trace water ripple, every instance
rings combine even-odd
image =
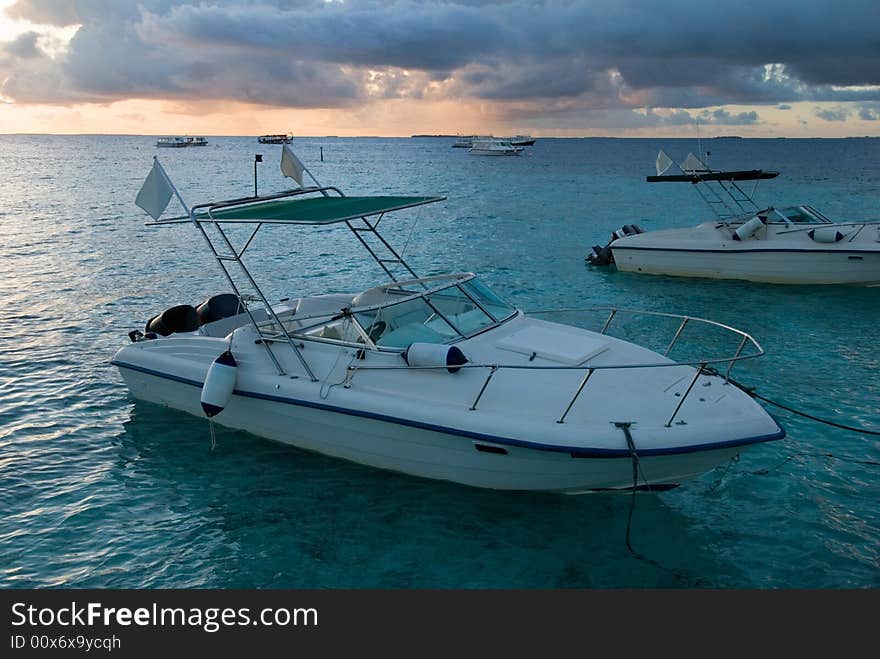
[[[0,507],[0,585],[7,587],[759,587],[880,587],[880,520],[876,466],[862,463],[880,460],[880,442],[783,415],[789,439],[745,452],[741,459],[673,492],[636,498],[632,543],[663,568],[634,559],[624,545],[629,496],[574,497],[483,491],[373,470],[220,429],[214,453],[203,420],[132,400],[109,361],[130,331],[170,303],[199,301],[225,287],[188,228],[146,229],[132,201],[149,165],[147,137],[0,136],[0,238],[5,248],[0,273]],[[302,139],[296,149],[318,177],[354,193],[440,193],[450,200],[387,227],[391,243],[404,244],[414,228],[407,256],[419,271],[477,270],[500,293],[524,308],[610,304],[692,314],[743,327],[760,339],[768,356],[741,366],[738,377],[772,398],[856,425],[880,426],[880,362],[876,348],[877,289],[778,287],[732,282],[688,281],[593,271],[582,262],[587,249],[627,222],[655,228],[702,219],[702,210],[689,189],[657,190],[643,184],[658,148],[692,150],[690,142],[639,140],[539,140],[526,157],[498,166],[449,148],[443,140]],[[718,166],[772,166],[785,172],[773,186],[772,204],[809,202],[835,216],[868,217],[874,211],[880,161],[865,141],[848,140],[846,166],[814,181],[817,163],[836,163],[837,140],[735,140],[717,152]],[[380,279],[346,234],[304,228],[299,241],[257,240],[252,247],[255,276],[272,278],[270,296],[354,290]],[[251,138],[219,138],[212,152],[163,154],[168,170],[188,197],[228,196],[230,188],[248,194],[239,169],[256,147]],[[49,142],[58,163],[89,161],[90,177],[39,158]],[[262,189],[281,189],[280,175],[266,168]],[[849,177],[855,167],[866,178],[855,187]],[[322,145],[326,161],[310,162]]]

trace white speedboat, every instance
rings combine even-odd
[[[692,184],[716,214],[716,219],[693,227],[646,231],[635,225],[626,225],[614,233],[606,247],[595,246],[587,260],[596,265],[615,264],[618,270],[648,274],[733,279],[782,284],[831,284],[880,285],[880,223],[861,221],[833,221],[809,205],[760,208],[740,186],[742,182],[774,178],[778,173],[759,170],[739,171],[711,171],[691,154],[679,174],[664,175],[658,165],[658,175],[646,177],[649,182],[684,182]]]
[[[513,156],[518,155],[523,151],[523,147],[513,145],[508,141],[495,138],[483,139],[485,138],[475,138],[472,143],[469,153],[474,155],[491,156]]]
[[[384,469],[487,488],[575,493],[611,489],[666,489],[700,475],[755,444],[782,438],[785,431],[754,399],[727,380],[732,366],[763,351],[747,333],[697,318],[611,309],[601,312],[599,332],[552,322],[517,309],[494,294],[471,272],[419,277],[376,229],[380,218],[401,210],[441,201],[443,197],[347,197],[334,187],[308,187],[266,196],[198,204],[183,218],[159,220],[172,189],[157,159],[137,202],[156,218],[152,226],[191,224],[205,238],[232,290],[198,304],[171,307],[128,335],[132,340],[112,358],[134,397],[201,416],[210,415],[217,423],[298,447]],[[318,294],[269,303],[242,260],[257,233],[271,227],[296,231],[299,225],[349,228],[391,281],[348,294]],[[671,323],[662,354],[612,336],[614,330],[642,317]],[[674,361],[670,355],[702,327],[726,333],[732,346],[725,354]],[[251,225],[254,231],[244,245],[234,245],[230,225]]]

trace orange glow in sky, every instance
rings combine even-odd
[[[369,94],[358,107],[317,109],[282,108],[238,101],[163,100],[158,93],[149,99],[108,97],[107,102],[41,104],[17,101],[0,93],[0,133],[79,133],[241,135],[290,132],[296,135],[383,136],[407,136],[413,134],[532,134],[542,136],[674,136],[693,137],[697,130],[704,135],[735,134],[747,137],[811,137],[880,136],[879,110],[859,111],[857,106],[831,102],[797,102],[784,105],[727,105],[688,111],[693,115],[722,109],[732,115],[757,111],[761,122],[724,125],[712,124],[699,127],[686,121],[652,126],[611,124],[597,119],[587,111],[554,121],[552,112],[525,111],[514,102],[471,98],[448,92],[455,76],[444,83],[426,87],[426,94],[398,97]],[[5,12],[15,0],[0,0],[0,91],[13,66],[4,64],[3,46],[28,31],[39,32],[38,46],[51,57],[64,57],[64,50],[78,27],[60,28],[14,20]],[[637,110],[666,116],[680,110],[671,107]],[[841,113],[846,120],[827,119]]]

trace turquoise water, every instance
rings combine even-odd
[[[131,331],[171,304],[198,302],[225,287],[191,227],[149,229],[132,201],[157,151],[150,137],[0,136],[0,491],[0,585],[7,587],[593,587],[831,588],[880,586],[880,527],[877,438],[833,429],[773,409],[790,433],[786,440],[751,448],[738,461],[668,493],[638,495],[630,539],[645,561],[629,553],[624,539],[630,496],[606,494],[577,497],[485,491],[384,472],[312,454],[220,428],[214,453],[204,420],[133,400],[109,360]],[[697,148],[696,140],[541,139],[520,158],[478,158],[451,147],[452,139],[296,138],[293,148],[320,181],[353,193],[445,194],[449,200],[385,223],[387,234],[420,274],[460,270],[478,271],[497,292],[524,309],[604,305],[692,314],[731,324],[752,333],[768,352],[733,372],[767,397],[851,424],[880,427],[880,289],[792,287],[631,275],[590,269],[583,261],[588,249],[626,222],[653,228],[696,223],[706,214],[691,186],[645,184],[660,147],[678,161]],[[714,140],[702,141],[716,167],[780,169],[780,178],[761,184],[755,197],[766,204],[810,203],[835,219],[880,218],[880,140]],[[334,230],[303,229],[299,235],[281,231],[254,244],[251,261],[272,297],[356,290],[384,280],[350,235]],[[214,138],[207,148],[160,151],[165,168],[190,203],[253,193],[253,153],[262,153],[260,191],[280,190],[279,146],[258,145],[255,138]]]

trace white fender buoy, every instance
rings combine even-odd
[[[733,240],[740,241],[750,237],[756,233],[761,228],[765,226],[765,220],[760,216],[755,216],[736,229],[733,234]]]
[[[823,243],[834,243],[840,241],[845,237],[844,234],[835,228],[831,227],[822,227],[808,231],[807,234],[810,238],[816,242]]]
[[[456,373],[468,360],[458,347],[439,344],[419,343],[412,343],[402,354],[403,359],[409,366],[436,367],[446,367],[449,373]]]
[[[230,400],[235,384],[237,372],[237,364],[231,352],[227,350],[213,361],[207,373],[201,394],[201,406],[209,418],[221,413]]]

